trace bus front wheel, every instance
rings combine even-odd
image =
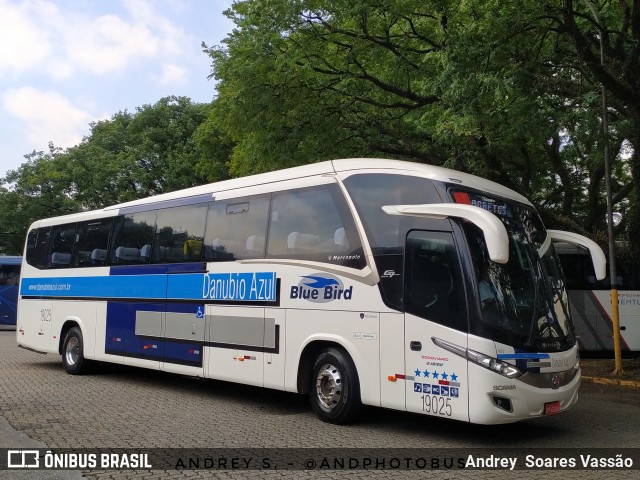
[[[362,408],[358,375],[352,359],[344,351],[334,348],[329,348],[320,352],[314,363],[312,382],[309,394],[312,407],[316,414],[324,421],[335,424],[343,424],[352,422],[357,418]]]
[[[64,368],[66,372],[72,375],[77,375],[85,373],[89,370],[90,362],[84,358],[83,346],[83,338],[81,330],[77,327],[72,327],[67,333],[64,340],[62,352],[62,359]]]

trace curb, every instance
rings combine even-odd
[[[615,379],[609,379],[596,377],[582,376],[581,379],[593,383],[607,385],[614,385],[635,388],[640,388],[640,381],[627,380]]]

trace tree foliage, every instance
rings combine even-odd
[[[218,81],[219,96],[211,112],[236,144],[231,157],[230,172],[241,175],[342,156],[383,156],[452,167],[488,177],[520,191],[541,206],[548,223],[594,234],[604,228],[604,171],[601,123],[600,84],[604,83],[612,95],[610,143],[614,154],[613,194],[618,209],[629,209],[630,195],[640,180],[636,165],[639,139],[634,133],[638,91],[638,2],[577,2],[492,0],[438,1],[400,0],[250,0],[235,2],[227,14],[237,26],[221,47],[204,48],[212,59],[212,74]],[[602,67],[596,54],[598,35],[603,34],[611,58]],[[600,29],[596,17],[605,25]]]
[[[2,226],[0,241],[0,253],[5,254],[20,254],[23,248],[27,226],[35,219],[44,217],[62,215],[76,211],[74,203],[70,196],[68,180],[66,176],[66,172],[58,168],[58,159],[63,154],[62,150],[49,143],[49,151],[35,151],[25,156],[26,161],[17,170],[9,172],[4,181],[13,184],[10,189],[3,187],[0,193],[0,219]]]
[[[200,184],[217,179],[208,177],[207,163],[198,140],[198,131],[206,120],[210,105],[194,104],[186,97],[167,97],[154,104],[137,108],[134,114],[124,111],[116,114],[109,120],[91,124],[91,134],[80,144],[69,149],[64,158],[71,168],[71,177],[75,200],[85,208],[94,208],[162,193]]]
[[[640,0],[238,0],[226,13],[236,26],[219,47],[202,45],[212,62],[212,75],[217,81],[218,96],[210,105],[194,104],[184,97],[170,97],[91,125],[91,133],[80,144],[65,151],[33,152],[21,168],[7,175],[8,186],[0,194],[0,217],[20,209],[13,220],[18,230],[37,217],[97,207],[217,180],[339,157],[389,157],[450,167],[490,178],[519,191],[538,205],[548,225],[579,231],[598,238],[605,229],[605,175],[603,149],[601,86],[608,92],[610,128],[607,138],[612,152],[612,189],[615,209],[624,215],[617,233],[640,246],[640,57]],[[604,48],[604,58],[600,59],[600,39]]]
[[[560,9],[560,19],[558,23],[560,32],[571,44],[575,53],[572,65],[575,70],[579,71],[591,82],[607,92],[609,117],[613,124],[610,132],[612,136],[611,147],[617,158],[613,165],[614,175],[614,205],[626,210],[624,225],[628,242],[634,248],[636,257],[640,257],[640,75],[640,0],[611,1],[607,0],[563,0]],[[595,169],[603,170],[602,160]]]
[[[17,170],[9,172],[3,182],[9,185],[0,196],[0,215],[5,233],[1,247],[7,253],[21,253],[25,233],[30,223],[37,219],[97,208],[218,180],[227,177],[225,165],[231,146],[222,134],[216,133],[208,120],[210,105],[193,103],[185,97],[165,97],[155,104],[138,107],[135,113],[119,112],[107,120],[91,124],[91,133],[79,144],[64,151],[51,145],[49,152],[34,152],[26,156],[27,161]]]

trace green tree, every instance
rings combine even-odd
[[[594,234],[603,227],[604,215],[602,137],[599,133],[599,84],[595,63],[576,54],[577,41],[566,14],[568,2],[536,1],[298,0],[248,0],[236,2],[227,14],[237,26],[220,47],[204,48],[212,59],[212,76],[218,80],[219,95],[211,119],[235,141],[230,168],[236,176],[331,158],[350,156],[384,156],[453,167],[494,179],[523,193],[540,206],[548,223]],[[623,206],[638,179],[625,155],[617,155],[614,167],[614,196]],[[617,42],[631,47],[626,39],[638,9],[624,8],[625,2],[612,9],[609,2],[601,4],[619,37]],[[614,153],[634,144],[627,114],[621,110],[612,118],[612,146]],[[589,9],[585,2],[576,18],[579,28],[594,28],[584,13]],[[586,38],[593,48],[594,30]]]
[[[24,156],[27,161],[16,170],[8,172],[5,178],[0,181],[10,186],[0,189],[0,221],[2,225],[2,236],[0,240],[0,251],[5,254],[22,254],[27,229],[32,222],[40,218],[50,217],[67,214],[77,210],[70,194],[68,178],[65,169],[61,168],[61,158],[64,154],[62,150],[50,143],[48,152],[36,151]]]
[[[585,0],[581,1],[563,0],[560,6],[552,5],[557,21],[558,32],[571,44],[573,56],[567,56],[567,65],[571,65],[575,71],[582,73],[595,88],[605,87],[608,97],[610,123],[610,144],[613,155],[613,184],[614,208],[621,210],[628,209],[623,217],[628,240],[635,250],[636,259],[640,259],[640,75],[640,0],[614,2],[607,0]],[[594,169],[599,172],[600,181],[604,176],[602,156]],[[604,212],[602,208],[597,215],[604,219]],[[603,151],[601,136],[598,152]],[[603,48],[603,59],[600,54],[601,40]],[[595,115],[601,118],[601,111]]]
[[[222,126],[237,143],[232,156],[231,169],[234,174],[244,174],[340,156],[387,156],[446,166],[482,174],[525,192],[537,190],[535,173],[548,161],[545,143],[560,128],[549,121],[540,70],[544,67],[543,54],[552,48],[547,39],[548,25],[538,25],[521,2],[385,1],[380,0],[340,1],[253,0],[236,3],[228,14],[238,27],[225,41],[226,48],[206,48],[213,61],[213,74],[219,81],[219,96],[214,111]]]
[[[228,147],[220,137],[217,141],[205,137],[199,129],[206,120],[211,106],[204,104],[195,104],[185,97],[167,97],[152,105],[145,105],[136,109],[135,115],[126,111],[115,114],[111,119],[91,124],[91,133],[78,145],[69,149],[67,155],[72,172],[74,199],[84,208],[96,208],[210,182],[225,177],[226,171],[224,154],[212,159],[205,157],[205,149],[209,154],[219,143],[221,152],[228,151]]]
[[[103,207],[139,198],[220,180],[227,177],[227,164],[232,144],[209,120],[211,105],[194,103],[184,97],[165,97],[155,104],[138,107],[135,113],[117,112],[111,119],[91,124],[91,133],[78,145],[65,150],[50,145],[49,152],[34,152],[26,156],[27,162],[16,170],[10,171],[2,181],[6,185],[0,191],[0,220],[3,226],[0,249],[6,253],[21,253],[26,231],[30,223],[37,219]]]

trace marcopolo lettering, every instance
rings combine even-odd
[[[206,273],[203,277],[202,299],[233,301],[276,301],[276,276],[275,272],[243,272],[241,273]]]
[[[313,275],[303,276],[298,285],[291,287],[290,296],[291,299],[300,299],[309,301],[315,303],[323,303],[338,300],[351,300],[353,296],[353,286],[345,287],[343,283],[336,277],[332,275],[318,273]]]

